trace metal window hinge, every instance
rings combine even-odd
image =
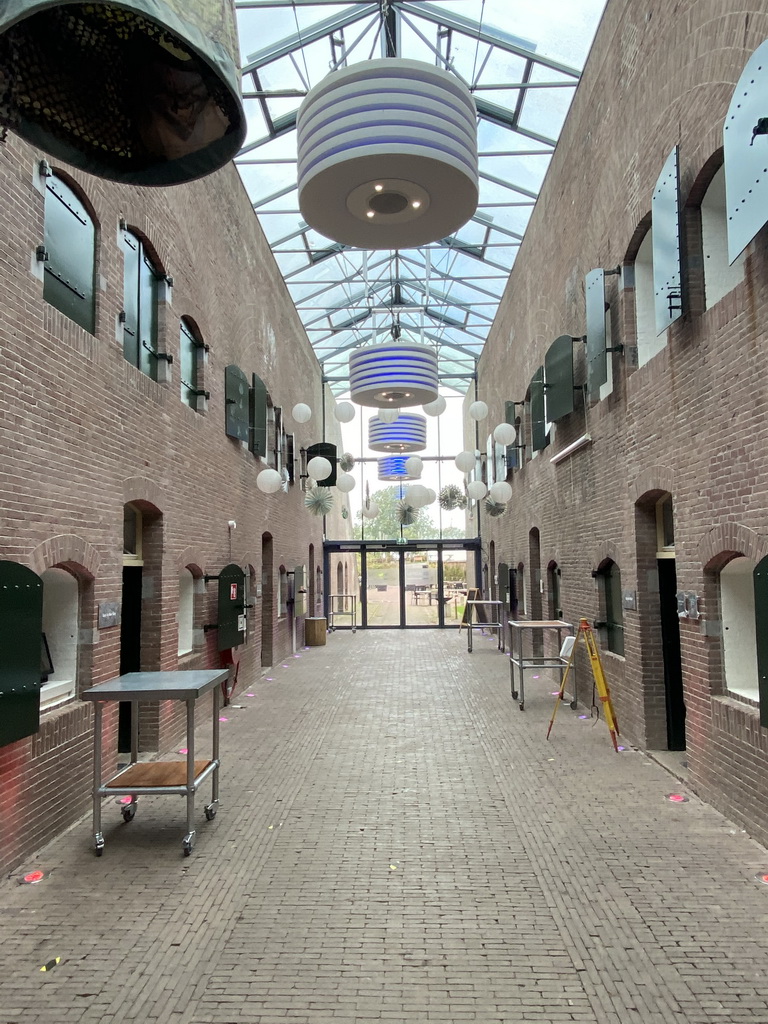
[[[219,623],[213,624],[204,624],[202,628],[204,633],[206,633],[209,631],[214,630],[219,628]]]
[[[142,347],[146,350],[158,361],[166,361],[170,366],[173,362],[173,355],[166,353],[154,350],[146,341],[142,341]]]
[[[125,310],[120,310],[118,314],[118,322],[122,324],[126,323],[127,319],[127,315]]]
[[[50,163],[44,159],[40,161],[38,166],[41,177],[45,177],[52,176],[53,172]]]
[[[36,247],[36,258],[38,262],[48,262],[50,257],[49,258],[49,253],[45,246],[41,244]]]

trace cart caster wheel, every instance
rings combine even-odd
[[[571,710],[576,710],[578,705],[576,700],[572,700],[574,701],[571,701],[569,706]]]
[[[216,817],[217,809],[215,806],[206,806],[204,810],[206,819],[209,821],[213,820]]]
[[[512,699],[516,701],[518,698],[518,691],[512,690],[511,693]]]
[[[519,709],[520,711],[524,711],[524,702],[520,702],[519,705]]]
[[[103,847],[97,847],[95,850],[95,856],[100,857],[103,855]]]
[[[102,833],[99,833],[94,836],[94,852],[96,856],[102,856],[105,844],[104,838]]]
[[[183,850],[183,855],[184,857],[188,857],[191,855],[192,849],[191,845],[189,845],[185,844]]]

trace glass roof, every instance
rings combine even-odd
[[[403,338],[436,346],[443,385],[464,394],[489,330],[553,152],[606,0],[443,0],[437,3],[414,0],[236,0],[248,134],[236,163],[316,353],[336,395],[348,391],[348,353],[359,345],[388,339],[396,323]],[[434,63],[460,76],[471,88],[478,110],[480,197],[476,215],[453,236],[415,249],[368,251],[331,242],[309,227],[300,217],[296,179],[296,115],[305,93],[333,70],[358,61],[390,55]]]

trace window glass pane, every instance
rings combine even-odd
[[[141,255],[141,247],[138,238],[128,232],[123,232],[124,269],[124,299],[123,310],[125,317],[123,336],[124,357],[134,366],[138,365],[139,280],[139,263]]]
[[[196,408],[196,397],[195,392],[198,388],[197,377],[198,345],[194,336],[183,320],[180,325],[180,385],[181,399],[192,408]]]
[[[153,379],[157,379],[157,360],[154,354],[157,349],[157,304],[158,282],[157,273],[148,258],[143,254],[140,262],[139,271],[140,278],[139,283],[139,368]]]

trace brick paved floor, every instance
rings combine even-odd
[[[0,1023],[5,1024],[136,1021],[163,1024],[326,1024],[342,1022],[587,1022],[591,1024],[768,1022],[768,888],[753,879],[768,863],[767,852],[697,798],[676,806],[664,798],[680,784],[640,752],[613,753],[603,722],[593,725],[563,705],[550,744],[543,739],[552,706],[551,685],[529,680],[525,714],[509,699],[508,662],[488,640],[478,639],[472,657],[455,631],[334,633],[327,644],[285,661],[240,697],[223,725],[222,807],[214,822],[201,821],[193,857],[182,858],[183,801],[175,798],[142,798],[136,820],[125,826],[114,803],[105,803],[106,854],[99,860],[90,851],[90,821],[84,820],[26,864],[52,870],[39,886],[21,886],[17,877],[0,881]],[[62,962],[46,974],[38,968],[58,955]]]

